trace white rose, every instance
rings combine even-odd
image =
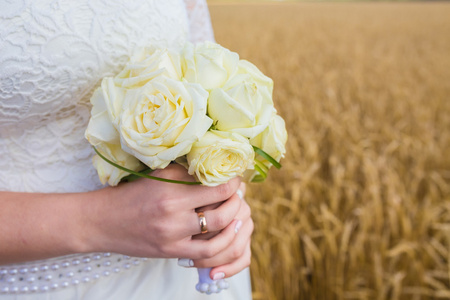
[[[238,66],[238,72],[221,88],[212,89],[208,102],[208,114],[214,120],[215,128],[222,131],[229,131],[238,133],[249,138],[253,138],[262,132],[269,124],[272,115],[275,111],[272,98],[273,81],[262,73],[252,64],[244,60],[240,60]]]
[[[254,151],[247,138],[235,133],[212,130],[206,133],[199,141],[194,144],[191,150],[187,155],[187,159],[189,167],[188,171],[190,175],[195,175],[202,184],[209,186],[214,186],[228,182],[232,178],[243,175],[246,170],[253,168],[254,156]]]
[[[101,86],[95,90],[91,98],[92,107],[91,116],[85,135],[89,142],[108,159],[126,168],[136,171],[140,170],[144,167],[136,158],[122,150],[120,144],[120,137],[116,127],[118,125],[121,108],[124,99],[125,89],[116,86],[113,79],[109,77],[103,79]],[[93,156],[93,164],[97,171],[101,182],[105,184],[107,181],[109,185],[114,186],[118,184],[122,178],[130,174],[113,166],[97,155]]]
[[[188,43],[183,50],[182,61],[182,69],[184,77],[187,81],[201,84],[207,90],[223,86],[230,77],[236,72],[239,59],[239,55],[215,43],[209,42],[205,42],[194,45]]]
[[[91,98],[91,102],[92,106],[91,115],[88,126],[85,132],[85,136],[92,145],[96,146],[102,143],[108,143],[119,144],[120,140],[117,128],[119,120],[119,116],[121,112],[121,108],[126,90],[115,85],[113,79],[109,77],[103,79],[100,87],[95,90]]]
[[[98,146],[97,145],[97,150],[104,156],[108,159],[117,164],[124,167],[134,171],[139,171],[146,167],[138,161],[140,160],[125,152],[121,149],[120,144],[118,145],[104,143]],[[124,177],[130,174],[112,165],[96,154],[93,158],[93,164],[97,171],[100,180],[104,185],[107,181],[110,186],[116,186],[120,181]]]
[[[142,48],[136,51],[124,68],[114,79],[116,84],[122,87],[129,88],[136,88],[145,85],[146,83],[160,75],[163,75],[175,79],[181,80],[182,73],[181,72],[181,63],[179,54],[171,50],[152,47]]]
[[[125,151],[135,156],[141,161],[152,169],[164,168],[172,161],[179,157],[188,153],[193,143],[203,136],[212,124],[212,120],[206,115],[207,98],[208,94],[200,85],[179,81],[164,77],[158,77],[140,89],[128,90],[126,95],[120,120],[119,130],[122,147]]]
[[[288,135],[285,127],[285,123],[283,118],[278,115],[274,114],[272,117],[270,124],[263,132],[254,138],[250,140],[250,144],[257,147],[261,149],[269,155],[276,161],[279,162],[286,152],[285,146],[287,141]],[[247,171],[245,176],[249,181],[258,173],[255,171]],[[271,163],[265,159],[257,155],[257,159],[261,161],[266,167],[270,168]]]

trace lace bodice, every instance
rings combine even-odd
[[[213,38],[211,26],[205,0],[76,0],[0,0],[0,191],[51,192],[81,192],[100,188],[101,184],[91,161],[93,154],[91,147],[83,136],[90,116],[90,95],[103,77],[117,73],[121,68],[135,48],[150,44],[176,48],[181,47],[188,38],[194,42]],[[0,294],[47,291],[91,281],[130,268],[143,260],[108,253],[94,253],[8,266],[0,266]]]
[[[102,77],[117,73],[136,47],[152,44],[170,47],[179,47],[189,38],[193,41],[213,39],[207,8],[204,0],[144,0],[131,1],[121,0],[105,1],[73,0],[0,0],[0,190],[54,192],[72,192],[92,190],[101,187],[95,172],[91,165],[92,150],[84,138],[84,133],[89,117],[90,105],[89,100],[91,93]]]

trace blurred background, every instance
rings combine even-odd
[[[450,2],[322,2],[209,0],[209,5],[217,42],[255,64],[275,82],[274,101],[280,115],[285,119],[289,137],[282,170],[273,169],[265,184],[251,184],[247,197],[252,207],[255,226],[252,244],[252,269],[253,299],[450,299]]]

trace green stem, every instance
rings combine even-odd
[[[279,169],[283,166],[272,157],[261,149],[255,146],[252,146],[256,154],[260,155],[261,156],[271,163],[274,166],[278,169]]]
[[[119,169],[131,174],[144,178],[160,181],[170,183],[182,184],[193,185],[198,185],[202,183],[198,182],[193,182],[183,181],[173,180],[152,176],[148,175],[144,173],[143,172],[147,172],[150,170],[145,170],[142,172],[138,172],[129,169],[119,165],[115,163],[108,159],[104,156],[94,147],[95,152],[104,160],[108,163]]]

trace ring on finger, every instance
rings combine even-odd
[[[208,232],[206,218],[204,214],[205,213],[201,211],[197,213],[197,214],[199,221],[201,232],[203,234],[207,233]]]

